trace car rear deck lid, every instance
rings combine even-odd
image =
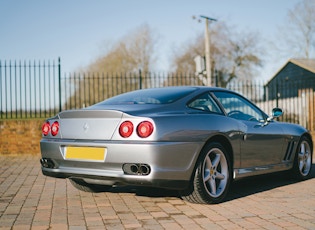
[[[113,110],[90,110],[83,109],[79,110],[74,110],[64,111],[58,114],[59,118],[64,119],[86,118],[92,119],[95,118],[121,118],[123,113],[124,112]]]

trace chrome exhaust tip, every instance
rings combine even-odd
[[[40,162],[42,166],[42,167],[47,168],[52,168],[50,169],[57,168],[56,165],[53,160],[52,160],[48,158],[43,158],[39,160],[41,161]]]
[[[145,164],[141,164],[139,167],[139,171],[141,175],[148,175],[150,172],[150,167],[149,166]]]
[[[129,164],[131,163],[127,163],[123,165],[123,169],[124,173],[130,175],[134,175],[145,176],[150,174],[151,170],[150,166],[146,164],[139,163],[135,163]]]

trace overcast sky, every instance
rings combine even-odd
[[[52,1],[44,0],[0,0],[0,60],[51,60],[61,58],[63,72],[71,72],[85,67],[99,56],[106,50],[106,45],[117,41],[143,24],[147,24],[159,35],[159,51],[158,55],[159,61],[155,69],[168,70],[173,47],[177,47],[196,37],[195,35],[204,31],[204,25],[192,19],[193,15],[205,15],[225,22],[230,26],[234,27],[238,32],[247,31],[258,32],[264,40],[277,39],[279,27],[284,25],[288,10],[293,8],[301,0],[157,0],[56,0]],[[260,78],[270,79],[275,72],[284,65],[287,60],[282,58],[276,58],[277,54],[271,52],[270,57],[265,57],[266,61]]]

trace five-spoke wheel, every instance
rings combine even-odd
[[[219,197],[224,191],[226,187],[228,179],[228,166],[227,161],[224,154],[221,149],[217,148],[212,148],[207,154],[205,158],[204,158],[202,174],[203,174],[203,182],[206,189],[206,190],[211,197]]]
[[[300,141],[297,149],[297,153],[295,157],[293,169],[293,172],[298,178],[303,180],[308,178],[310,175],[312,164],[312,152],[311,143],[309,139],[305,137],[302,137]]]
[[[222,202],[226,195],[228,191],[229,186],[231,182],[232,176],[230,157],[227,152],[224,148],[220,143],[215,142],[209,144],[203,149],[197,163],[194,176],[192,179],[190,187],[183,191],[181,193],[182,198],[188,201],[198,203],[217,203]]]

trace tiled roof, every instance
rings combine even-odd
[[[315,73],[315,59],[291,59],[287,62],[292,62],[292,63],[301,67],[311,72]]]
[[[313,73],[315,73],[315,59],[289,59],[273,76],[268,82],[267,84],[273,80],[288,64],[288,63],[292,63]]]

